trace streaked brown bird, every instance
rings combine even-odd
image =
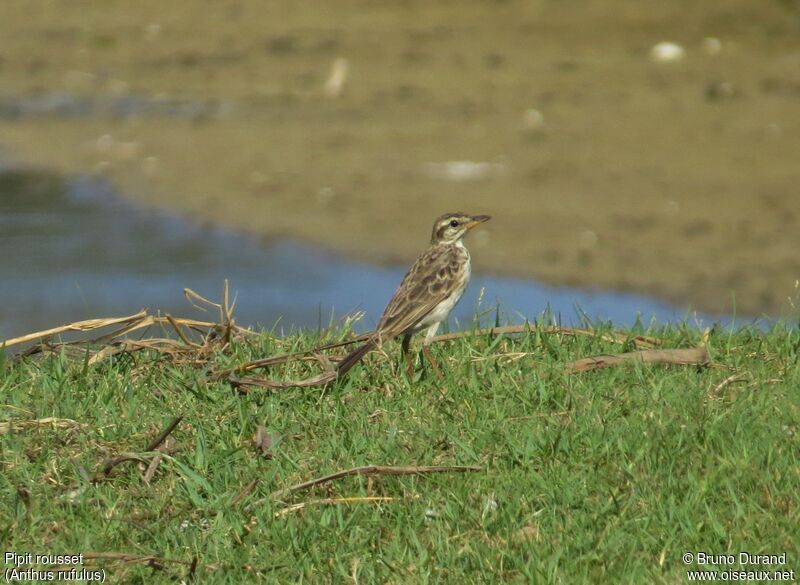
[[[437,218],[433,226],[430,245],[415,262],[405,276],[383,313],[376,329],[367,341],[344,357],[337,365],[337,374],[341,378],[367,353],[391,338],[403,335],[402,350],[406,360],[408,377],[413,377],[413,360],[409,351],[411,336],[418,331],[426,330],[422,351],[438,377],[442,378],[441,371],[430,353],[429,345],[440,325],[460,299],[469,281],[471,273],[470,255],[462,240],[469,230],[491,218],[487,215],[470,215],[462,213],[448,213]]]

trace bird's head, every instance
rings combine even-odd
[[[431,244],[452,244],[458,242],[470,230],[474,227],[490,219],[489,215],[472,215],[461,213],[449,213],[441,216],[435,221],[432,232]]]

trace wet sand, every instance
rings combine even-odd
[[[65,171],[105,174],[127,195],[144,203],[272,238],[291,236],[375,262],[407,262],[425,245],[433,217],[457,209],[494,215],[493,221],[470,238],[475,268],[486,272],[533,277],[549,283],[639,292],[713,312],[795,314],[800,262],[800,7],[778,0],[706,2],[540,2],[385,3],[341,2],[139,2],[135,8],[94,0],[81,3],[10,0],[0,10],[0,156]],[[661,40],[681,44],[686,58],[672,63],[654,62],[649,50]],[[338,58],[348,69],[338,92],[330,75]],[[479,165],[450,165],[454,161],[473,161]]]

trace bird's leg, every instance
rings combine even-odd
[[[404,334],[402,341],[402,351],[406,361],[406,373],[409,379],[413,379],[414,371],[413,357],[411,356],[410,349],[411,334]]]
[[[431,354],[429,346],[439,327],[439,323],[437,322],[429,327],[426,333],[423,343],[423,354],[430,364],[435,374],[440,381],[444,380],[444,377],[435,359]]]

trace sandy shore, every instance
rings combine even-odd
[[[610,1],[601,4],[566,2],[361,3],[355,2],[141,2],[123,11],[103,0],[85,2],[9,0],[0,9],[0,141],[3,157],[64,170],[103,174],[140,201],[270,237],[294,236],[376,262],[410,261],[426,243],[431,219],[447,210],[493,214],[494,220],[470,242],[476,269],[532,277],[548,282],[642,292],[709,311],[790,314],[800,272],[800,149],[800,9],[781,1],[672,2]],[[669,40],[684,47],[684,59],[666,63],[651,59],[651,46]]]

